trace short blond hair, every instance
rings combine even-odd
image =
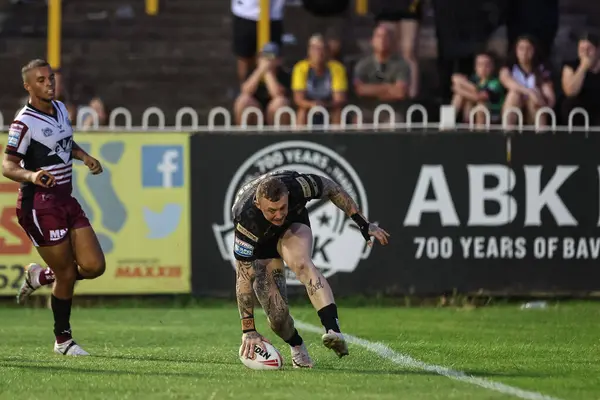
[[[36,59],[29,61],[27,64],[22,67],[21,72],[22,78],[24,83],[26,81],[27,75],[31,70],[42,67],[46,67],[50,66],[48,62],[46,60],[40,59]]]

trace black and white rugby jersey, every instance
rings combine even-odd
[[[18,114],[9,129],[8,141],[5,152],[21,158],[21,167],[31,171],[45,170],[51,173],[56,179],[56,185],[50,189],[37,186],[30,182],[22,183],[19,195],[19,207],[21,202],[29,202],[36,203],[37,194],[42,194],[50,198],[70,197],[72,190],[72,156],[73,132],[65,105],[59,101],[52,101],[56,115],[49,115],[27,104]]]

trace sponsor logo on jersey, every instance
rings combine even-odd
[[[304,197],[306,198],[310,198],[312,194],[311,190],[310,185],[307,180],[303,177],[297,177],[296,180],[300,185],[302,189]]]
[[[235,238],[234,248],[234,252],[238,255],[244,257],[250,257],[253,255],[254,251],[254,246],[253,246],[246,242],[238,238]]]
[[[233,237],[235,229],[255,241],[256,235],[248,236],[248,230],[240,225],[234,226],[232,220],[232,206],[241,189],[252,180],[276,171],[291,169],[303,174],[313,174],[326,177],[340,184],[358,204],[364,214],[368,219],[368,202],[364,187],[357,173],[348,161],[328,147],[308,141],[284,141],[262,148],[242,162],[230,182],[224,200],[223,224],[213,223],[213,230],[223,259],[229,261],[235,269],[233,253],[240,254],[241,248],[236,243]],[[331,202],[316,201],[307,203],[313,234],[313,261],[326,278],[341,272],[352,273],[361,261],[369,256],[371,248],[367,246],[355,223],[351,220]],[[307,175],[298,180],[306,197],[320,197],[317,183]],[[295,285],[301,284],[290,270],[286,268],[286,279],[288,284]]]
[[[8,137],[8,141],[7,145],[11,147],[18,147],[21,134],[24,127],[23,125],[13,123],[9,128]]]
[[[251,240],[256,242],[258,241],[258,237],[252,233],[239,223],[238,223],[236,227],[237,231],[244,235]]]
[[[59,229],[55,230],[50,230],[49,233],[51,242],[52,241],[56,241],[62,239],[67,234],[68,230],[69,229]]]

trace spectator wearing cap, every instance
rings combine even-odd
[[[283,106],[289,106],[290,74],[283,69],[281,60],[279,56],[279,46],[275,43],[267,43],[260,52],[256,66],[248,75],[241,85],[241,93],[237,98],[234,105],[234,111],[237,125],[242,123],[242,115],[245,109],[249,107],[255,107],[261,110],[266,117],[266,124],[273,124],[276,111]],[[289,113],[282,113],[281,124],[289,124]],[[248,123],[253,123],[255,119],[254,114],[251,114],[252,117],[248,119]]]
[[[295,103],[297,107],[297,125],[306,125],[308,113],[311,108],[317,106],[323,106],[328,110],[331,124],[341,124],[341,112],[347,100],[347,93],[348,85],[345,67],[339,62],[328,58],[325,40],[322,35],[314,35],[309,39],[307,59],[299,61],[294,67],[292,75],[292,89]]]
[[[600,91],[600,50],[599,52],[600,39],[597,35],[585,34],[580,37],[578,44],[578,59],[574,61],[565,63],[562,70],[562,87],[566,97],[561,108],[561,115],[566,123],[571,111],[577,107],[583,107],[588,113],[590,118],[589,122],[593,125],[600,125],[600,103],[597,98]],[[578,125],[582,125],[579,117],[575,117],[574,123]]]

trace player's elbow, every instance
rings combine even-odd
[[[6,156],[3,160],[2,165],[2,174],[5,178],[12,179],[13,179],[12,176],[11,172],[13,171],[14,167],[14,163],[11,161],[6,159]]]

